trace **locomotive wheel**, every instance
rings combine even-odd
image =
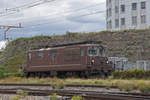
[[[81,72],[79,73],[79,77],[84,78],[84,74],[85,73]]]
[[[61,78],[66,78],[66,72],[60,72],[56,73],[59,74],[57,76]]]
[[[42,77],[40,72],[38,72],[37,75],[37,77],[41,78]]]
[[[79,73],[77,72],[72,72],[72,77],[74,78],[78,78],[79,77]]]
[[[47,76],[46,73],[43,72],[41,76],[43,77],[41,78],[45,78]]]
[[[30,73],[30,77],[35,77],[35,73]]]
[[[84,77],[87,78],[91,77],[90,76],[90,71],[85,71],[84,73]]]

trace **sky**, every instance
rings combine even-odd
[[[12,25],[17,26],[20,22],[24,28],[18,29],[10,29],[7,33],[7,37],[11,40],[21,37],[30,37],[40,35],[48,35],[61,34],[65,34],[66,31],[75,32],[92,32],[101,31],[106,29],[105,16],[106,16],[105,11],[105,0],[0,0],[0,25]],[[3,34],[4,30],[0,30],[0,41],[4,40]],[[42,2],[45,1],[43,4],[32,7],[31,8],[32,4]]]

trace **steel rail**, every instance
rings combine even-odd
[[[90,91],[86,91],[70,90],[39,90],[35,89],[37,90],[33,89],[22,89],[23,91],[27,91],[29,95],[36,96],[47,96],[51,94],[56,93],[61,96],[70,96],[70,97],[75,95],[79,95],[83,97],[84,98],[86,99],[84,100],[150,100],[150,95],[134,94],[134,95],[131,93],[122,93],[106,92],[102,92]],[[12,89],[14,90],[6,89],[0,89],[0,93],[3,94],[17,94],[18,90]]]
[[[61,96],[70,96],[70,97],[75,95],[79,95],[85,98],[87,99],[85,100],[150,100],[150,94],[138,93],[119,92],[108,92],[92,91],[88,91],[72,90],[47,90],[43,89],[45,90],[39,89],[31,89],[28,87],[41,87],[39,88],[46,87],[50,87],[53,85],[49,84],[0,84],[0,88],[1,87],[3,87],[3,89],[1,88],[0,90],[0,94],[17,94],[18,90],[26,91],[30,94],[28,95],[39,96],[47,96],[51,94],[56,93]],[[108,87],[109,86],[99,85],[85,85],[75,84],[77,85],[69,84],[64,85],[67,87],[71,87],[75,88],[76,87],[85,87],[89,88],[87,87],[94,88],[108,88]],[[110,86],[109,88],[115,89],[120,89],[116,86]],[[9,89],[8,87],[13,87],[13,89],[11,88]]]
[[[109,88],[107,87],[112,88],[119,88],[116,86],[112,86],[98,85],[85,85],[81,84],[83,85],[79,84],[65,84],[66,87],[85,87],[98,88]],[[9,83],[11,84],[0,84],[0,86],[21,86],[26,87],[30,86],[39,87],[45,87],[52,86],[52,84],[13,84]]]

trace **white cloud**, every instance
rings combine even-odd
[[[34,33],[37,32],[37,35],[42,33],[43,32],[44,32],[46,36],[47,33],[56,33],[57,35],[57,32],[62,33],[63,33],[69,30],[69,31],[73,31],[75,30],[79,32],[82,31],[87,31],[87,32],[91,31],[104,30],[105,28],[105,13],[92,15],[90,16],[78,17],[78,16],[86,14],[89,14],[95,11],[105,10],[105,0],[55,0],[57,1],[45,4],[25,10],[22,11],[15,14],[3,17],[0,17],[0,23],[6,25],[17,25],[21,22],[25,28],[21,30],[16,30],[8,31],[10,37],[14,37],[13,38],[21,36],[17,33],[21,32],[21,34],[25,34],[22,36],[27,36]],[[35,0],[0,0],[0,9],[1,7],[4,11],[5,8],[11,8],[22,5],[27,4],[33,2],[35,2]],[[49,24],[44,24],[40,25],[36,28],[37,27],[32,28],[27,26],[43,23],[48,23],[49,21]],[[87,9],[85,9],[78,11],[75,9],[85,8],[87,7]],[[57,29],[59,26],[60,30]]]
[[[0,50],[4,49],[6,46],[7,42],[5,41],[0,41]]]

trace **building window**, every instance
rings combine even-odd
[[[107,29],[110,29],[108,30],[112,29],[112,21],[111,20],[107,22]]]
[[[137,25],[137,16],[133,16],[132,19],[132,25],[135,25],[133,26]]]
[[[132,3],[132,10],[137,10],[137,3]]]
[[[109,3],[111,3],[111,0],[109,0]]]
[[[146,15],[141,15],[141,24],[145,24],[146,22]]]
[[[119,26],[119,19],[115,19],[115,27],[118,28]]]
[[[109,24],[109,29],[112,29],[112,21],[110,19]]]
[[[107,8],[107,17],[109,17],[109,13],[108,15],[109,11]]]
[[[106,0],[106,4],[108,7],[108,0]]]
[[[111,0],[107,0],[106,3],[107,5],[111,4]]]
[[[107,23],[107,30],[108,28],[108,21]]]
[[[125,12],[125,5],[121,5],[121,12]]]
[[[108,15],[111,16],[112,14],[111,8],[109,8]]]
[[[141,2],[141,9],[146,9],[146,2]]]
[[[121,24],[122,26],[125,25],[125,18],[121,18]]]
[[[112,24],[111,20],[107,22],[107,29],[111,29],[112,28]]]
[[[38,58],[43,58],[44,57],[44,53],[43,52],[39,52],[38,54]]]
[[[116,7],[115,5],[115,13],[116,13],[120,12],[117,10],[119,10],[117,5]]]

